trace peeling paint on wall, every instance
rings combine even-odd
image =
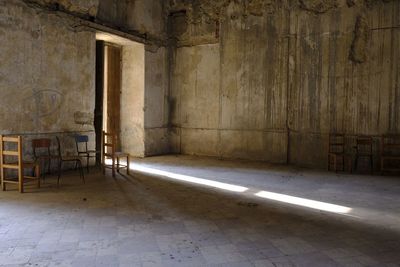
[[[315,13],[324,13],[334,8],[338,7],[338,1],[336,0],[299,0],[300,2],[301,7],[306,10],[311,11]]]
[[[93,113],[83,112],[78,111],[74,113],[74,120],[76,124],[87,125],[93,125],[94,118],[94,114]]]
[[[99,0],[22,0],[26,2],[26,3],[37,4],[51,8],[54,8],[68,11],[68,12],[91,16],[91,17],[95,17],[97,14],[99,2]]]
[[[87,123],[90,119],[81,117],[76,118],[74,113],[78,110],[83,114],[90,114],[94,109],[94,69],[95,59],[94,32],[75,32],[70,26],[71,22],[65,18],[46,12],[41,12],[18,0],[0,0],[0,31],[4,32],[7,37],[0,48],[0,55],[2,62],[0,69],[0,105],[2,114],[1,129],[19,133],[46,132],[93,130],[93,123]],[[75,122],[78,118],[80,125]]]
[[[351,46],[350,53],[350,59],[355,62],[358,63],[362,63],[366,61],[367,59],[368,49],[367,51],[369,36],[369,27],[367,18],[363,15],[359,15],[357,18],[355,26],[354,34],[354,38]]]

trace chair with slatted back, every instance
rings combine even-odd
[[[76,135],[75,138],[76,147],[78,155],[78,156],[85,157],[86,159],[86,164],[87,170],[89,173],[89,168],[90,158],[97,158],[97,155],[100,154],[100,151],[92,150],[88,149],[88,147],[89,137],[86,135]],[[96,163],[97,165],[97,161],[96,159]]]
[[[381,172],[382,176],[385,172],[400,172],[400,135],[383,135],[381,138],[381,149],[380,153],[381,163]]]
[[[120,169],[126,168],[127,169],[127,173],[129,176],[129,173],[130,155],[128,153],[120,152],[116,151],[117,144],[117,140],[116,135],[111,133],[107,133],[104,131],[102,131],[102,166],[103,174],[105,174],[105,169],[109,167],[112,171],[112,176],[115,177],[115,170],[120,171]],[[120,163],[120,159],[126,158],[126,165],[121,165]],[[111,164],[107,164],[106,162],[107,158],[111,160]]]
[[[338,166],[340,165],[341,166],[340,170],[345,172],[345,163],[347,160],[347,163],[349,167],[350,172],[352,172],[352,159],[351,155],[346,153],[345,148],[345,135],[343,134],[332,134],[332,132],[329,136],[328,160],[328,170],[332,170],[333,169],[336,173],[339,169]]]
[[[8,136],[0,136],[0,152],[1,186],[4,192],[7,184],[16,184],[20,193],[24,193],[24,184],[29,181],[36,181],[38,189],[40,187],[40,168],[38,163],[34,162],[29,162],[23,161],[22,140],[21,136],[12,137]],[[34,176],[29,176],[24,174],[25,169],[34,169]]]
[[[33,139],[32,142],[32,146],[33,154],[35,161],[36,161],[44,167],[45,167],[47,162],[47,170],[49,174],[50,172],[51,164],[52,160],[59,160],[59,156],[57,155],[52,155],[51,150],[51,139],[47,138],[42,138],[38,139]],[[45,174],[43,170],[42,175],[44,179]]]
[[[62,169],[62,164],[65,162],[70,162],[75,163],[75,166],[77,166],[79,171],[80,176],[84,184],[85,182],[85,181],[83,169],[81,160],[79,156],[69,155],[70,156],[63,155],[61,149],[61,145],[60,140],[58,136],[56,136],[58,151],[58,155],[59,159],[57,185],[58,186],[59,186]]]
[[[366,159],[369,161],[370,167],[370,172],[372,175],[373,171],[373,152],[372,148],[373,144],[373,140],[372,137],[368,136],[357,136],[356,141],[356,145],[355,147],[356,151],[355,160],[356,168],[358,171],[360,159]]]

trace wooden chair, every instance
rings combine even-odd
[[[79,156],[84,157],[86,158],[86,162],[87,172],[89,172],[89,168],[90,158],[97,158],[97,155],[100,154],[100,151],[93,150],[89,150],[88,148],[88,144],[89,138],[87,135],[76,135],[75,138],[76,147],[78,155]],[[96,159],[96,164],[97,164],[97,160]]]
[[[332,170],[332,169],[336,172],[340,170],[345,172],[345,162],[347,161],[349,168],[350,172],[352,172],[352,157],[350,154],[346,154],[345,151],[345,138],[344,134],[330,134],[329,137],[328,159],[328,170]],[[341,169],[338,169],[339,161],[341,164]],[[333,168],[330,167],[333,165]]]
[[[13,137],[0,136],[0,158],[1,180],[2,190],[5,191],[6,189],[6,184],[14,184],[18,185],[18,189],[20,193],[24,193],[24,186],[25,182],[29,181],[36,180],[37,186],[40,189],[40,168],[38,163],[34,162],[23,162],[22,138],[21,136]],[[25,169],[29,169],[34,169],[34,176],[28,176],[24,174]],[[6,177],[11,174],[12,176]],[[15,172],[17,173],[15,178]]]
[[[38,139],[33,139],[32,142],[32,146],[33,154],[35,161],[43,165],[41,166],[45,167],[47,162],[47,170],[49,174],[50,172],[51,164],[52,160],[59,160],[59,156],[57,155],[52,155],[51,152],[51,139],[47,138],[42,138]],[[45,174],[43,171],[42,175],[44,179]]]
[[[381,147],[380,151],[381,163],[381,174],[383,175],[385,171],[398,172],[400,171],[400,135],[383,135],[381,138],[381,144],[380,142]]]
[[[372,175],[373,171],[373,152],[372,148],[373,144],[373,140],[372,137],[368,136],[357,136],[356,140],[356,144],[355,148],[356,150],[355,160],[356,168],[358,171],[359,164],[359,160],[363,158],[369,160],[370,166],[370,172]]]
[[[57,186],[59,186],[60,177],[61,177],[62,168],[62,164],[65,162],[71,162],[75,163],[75,166],[78,166],[79,172],[81,177],[83,181],[84,184],[85,182],[83,168],[82,166],[81,159],[79,156],[66,156],[62,155],[61,149],[60,140],[58,136],[56,136],[57,143],[58,149],[58,155],[59,159],[58,172]]]
[[[117,143],[116,136],[115,134],[107,133],[104,131],[102,131],[102,166],[103,174],[105,174],[105,168],[109,168],[112,169],[112,176],[115,177],[115,169],[116,169],[118,173],[121,168],[125,168],[127,169],[127,173],[129,176],[129,170],[130,156],[128,153],[118,152],[116,150]],[[121,165],[120,163],[120,159],[122,158],[126,158],[126,165]],[[107,158],[111,159],[111,164],[106,164],[106,160]]]

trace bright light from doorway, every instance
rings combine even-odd
[[[236,192],[244,192],[249,189],[246,187],[219,182],[202,178],[195,177],[187,175],[179,174],[152,168],[141,166],[135,164],[131,169],[144,173],[156,175],[163,176],[176,180],[203,185],[212,187],[225,190]]]
[[[261,191],[255,194],[256,196],[268,199],[287,203],[291,204],[310,208],[329,212],[338,213],[349,213],[352,209],[348,207],[333,204],[312,200],[303,198],[295,197],[283,194],[276,193],[265,191]]]

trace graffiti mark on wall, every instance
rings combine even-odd
[[[28,110],[33,113],[40,117],[48,116],[59,110],[62,104],[63,96],[59,91],[53,90],[41,90],[36,92],[29,97],[24,100],[24,104],[25,103]]]

